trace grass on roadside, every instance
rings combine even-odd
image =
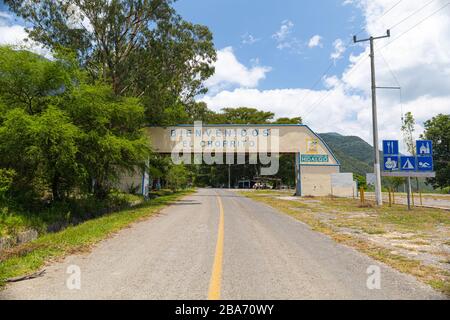
[[[132,204],[136,204],[144,201],[142,196],[127,194],[117,191],[112,191],[105,199],[101,200],[97,199],[91,195],[82,197],[77,197],[69,198],[62,202],[57,202],[50,204],[46,204],[42,201],[38,201],[27,203],[27,208],[12,202],[0,206],[0,237],[16,237],[20,232],[32,229],[37,231],[40,235],[46,233],[49,228],[51,229],[57,226],[64,226],[78,223],[102,216],[106,213],[120,210],[128,207]]]
[[[319,211],[332,211],[337,212],[336,216],[340,226],[354,228],[359,228],[363,231],[370,234],[382,234],[394,230],[398,232],[412,232],[416,233],[423,232],[430,232],[438,225],[450,226],[450,215],[448,211],[437,209],[418,207],[410,212],[405,205],[394,205],[391,207],[385,206],[381,208],[374,206],[360,209],[358,200],[348,199],[336,199],[332,200],[323,198],[320,206],[316,209]],[[362,211],[365,215],[363,219],[359,217],[353,217],[347,213],[358,213]]]
[[[350,228],[368,234],[381,234],[392,231],[420,233],[426,231],[431,232],[436,225],[450,226],[450,215],[448,211],[434,209],[418,208],[411,212],[403,206],[376,208],[377,207],[360,208],[357,201],[350,199],[337,199],[323,198],[309,199],[302,201],[291,201],[287,200],[281,201],[277,198],[284,195],[277,192],[268,193],[254,192],[239,192],[244,196],[266,204],[307,224],[315,231],[328,235],[337,242],[350,246],[377,260],[387,264],[401,272],[408,273],[446,294],[450,297],[450,274],[444,270],[430,265],[426,265],[417,260],[411,259],[402,255],[394,253],[389,249],[346,233],[339,232],[336,227],[341,228]],[[318,216],[331,213],[332,219],[325,222]]]
[[[88,250],[94,244],[104,239],[132,223],[155,214],[161,209],[180,198],[194,191],[188,190],[172,194],[164,194],[147,202],[130,209],[120,211],[87,221],[78,225],[70,227],[62,231],[55,233],[46,234],[31,242],[5,251],[0,257],[0,287],[4,285],[7,279],[32,273],[40,268],[48,261],[60,258],[73,253]]]

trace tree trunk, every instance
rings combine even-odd
[[[61,200],[61,197],[59,187],[59,175],[57,174],[53,176],[52,183],[52,191],[53,201],[57,201]]]

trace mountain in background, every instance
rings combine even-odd
[[[341,172],[353,172],[364,176],[368,173],[373,172],[373,147],[358,136],[344,136],[337,133],[325,133],[319,135],[331,149],[340,162],[341,164]]]

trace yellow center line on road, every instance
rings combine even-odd
[[[210,280],[208,295],[208,300],[219,300],[220,298],[221,285],[222,275],[223,253],[224,241],[224,212],[222,202],[220,196],[217,196],[218,205],[220,213],[218,231],[217,241],[216,246],[215,255],[212,272]]]

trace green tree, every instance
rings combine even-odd
[[[273,124],[302,124],[303,122],[302,118],[301,117],[298,117],[294,118],[280,118],[273,122]]]
[[[22,102],[22,94],[12,94],[6,91],[0,90],[0,168],[12,169],[17,173],[10,190],[13,193],[27,197],[41,198],[51,192],[54,200],[61,200],[74,191],[87,192],[94,179],[96,196],[103,197],[108,193],[111,185],[123,171],[133,171],[143,166],[149,154],[149,147],[142,130],[144,122],[144,109],[137,98],[117,97],[109,86],[102,84],[86,84],[79,70],[75,70],[71,61],[56,57],[54,61],[49,61],[37,55],[0,47],[0,49],[10,60],[0,65],[0,80],[4,86],[10,88],[25,82],[27,93],[33,93],[32,111],[26,102]],[[55,80],[53,85],[49,86],[38,76],[39,70],[53,70],[63,77],[49,78]],[[8,65],[20,65],[19,80],[11,75],[14,71]]]
[[[354,173],[353,175],[355,180],[357,181],[357,185],[358,189],[360,188],[364,188],[364,190],[367,190],[367,186],[368,188],[366,177],[363,175],[358,174]]]
[[[16,108],[7,112],[0,128],[0,163],[3,168],[13,169],[17,174],[11,192],[26,196],[43,195],[48,188],[52,191],[54,199],[60,199],[62,195],[59,188],[64,178],[68,178],[65,190],[69,189],[75,185],[69,182],[78,175],[71,170],[75,164],[74,162],[76,151],[74,144],[74,128],[68,122],[66,117],[59,111],[49,107],[40,115],[30,115],[20,108]]]
[[[266,112],[255,109],[255,108],[240,107],[238,108],[226,108],[222,109],[222,113],[218,113],[213,120],[215,123],[224,124],[269,124],[272,119],[273,119],[274,115],[272,112]]]
[[[402,125],[401,129],[403,133],[403,137],[409,153],[414,156],[416,155],[416,145],[414,137],[415,127],[415,120],[413,114],[410,112],[406,113],[406,114],[402,120]],[[415,177],[417,192],[419,189],[419,179]]]
[[[408,111],[402,120],[402,125],[401,130],[403,134],[404,141],[407,147],[408,152],[413,155],[415,156],[416,154],[416,149],[414,136],[415,128],[415,120],[412,113]]]
[[[99,197],[105,197],[112,183],[116,181],[122,172],[133,172],[144,165],[144,161],[148,158],[150,151],[149,144],[143,133],[142,129],[144,122],[144,109],[137,98],[120,98],[114,95],[110,87],[105,85],[81,85],[74,90],[73,94],[63,107],[70,116],[74,124],[80,129],[79,148],[79,160],[87,170],[89,180],[85,181],[88,186],[93,179],[95,183],[94,192]]]
[[[12,185],[16,173],[14,170],[10,169],[1,169],[0,167],[0,204],[4,203],[7,198],[7,195]]]
[[[405,179],[400,177],[385,177],[384,180],[386,182],[387,186],[391,188],[396,191],[398,191],[400,187],[401,186],[405,183]]]
[[[166,178],[171,190],[175,192],[181,188],[185,188],[187,185],[189,176],[189,172],[186,167],[186,166],[182,164],[180,165],[172,165],[169,170]]]
[[[0,46],[0,96],[5,105],[9,108],[14,108],[18,107],[23,109],[31,115],[41,112],[48,104],[53,103],[62,95],[68,91],[77,75],[72,68],[71,63],[64,62],[57,60],[53,62],[33,53],[26,51],[13,50],[13,48],[6,46]]]
[[[31,128],[36,124],[35,117],[30,115],[20,108],[16,108],[11,110],[7,110],[5,114],[2,115],[2,119],[0,127],[0,167],[7,169],[13,169],[17,174],[11,187],[11,193],[15,196],[21,195],[27,197],[32,197],[44,190],[41,189],[40,176],[37,170],[37,165],[29,155],[28,152],[29,148],[34,145],[33,137]]]
[[[138,49],[143,39],[143,32],[151,24],[171,16],[170,0],[145,1],[117,1],[97,0],[93,1],[73,0],[66,1],[38,0],[25,1],[5,0],[11,10],[26,20],[33,27],[27,30],[32,39],[39,42],[52,49],[63,47],[71,48],[76,52],[79,60],[91,73],[95,78],[102,77],[106,80],[110,80],[116,93],[121,89],[121,77],[126,65],[126,61],[134,51]]]
[[[196,121],[201,121],[205,123],[212,123],[216,114],[214,111],[209,110],[207,104],[203,102],[193,102],[186,105],[186,112],[188,116],[188,120],[190,124]]]
[[[207,91],[203,81],[213,75],[214,71],[213,63],[217,57],[212,40],[212,35],[206,27],[189,23],[176,16],[171,23],[163,23],[147,37],[148,41],[145,48],[135,54],[136,67],[131,74],[136,74],[135,78],[129,80],[129,86],[133,95],[142,97],[146,112],[146,117],[151,124],[164,125],[168,122],[174,123],[174,118],[163,118],[157,122],[167,107],[176,110],[173,114],[178,114],[180,118],[177,124],[197,116],[201,113],[203,105],[196,103],[194,99],[197,95],[206,93]]]
[[[77,162],[77,158],[79,151],[77,143],[80,135],[79,129],[71,123],[67,115],[57,108],[50,106],[40,115],[36,117],[32,127],[30,129],[32,144],[26,150],[27,155],[35,165],[38,172],[42,173],[42,177],[50,186],[52,194],[54,200],[61,200],[68,196],[71,191],[75,188],[83,177],[85,169],[81,163]]]
[[[293,154],[281,154],[279,159],[280,163],[279,171],[276,175],[276,177],[280,178],[285,185],[292,187],[294,187],[296,183],[295,170],[295,155]]]
[[[62,47],[71,49],[75,52],[79,62],[89,73],[92,80],[101,80],[112,85],[113,91],[116,95],[124,95],[142,98],[146,113],[148,124],[161,124],[173,121],[172,116],[175,112],[168,112],[169,120],[164,118],[166,108],[178,109],[179,104],[186,107],[193,102],[196,95],[207,92],[203,82],[214,73],[213,63],[217,57],[212,40],[212,35],[207,27],[190,23],[182,19],[172,7],[174,0],[95,0],[91,1],[77,0],[58,1],[50,0],[32,0],[28,1],[6,0],[11,10],[23,18],[31,28],[27,30],[31,39],[43,44],[54,51]]]
[[[450,186],[450,115],[446,114],[441,114],[425,122],[425,130],[421,138],[433,141],[434,157],[434,165],[436,173],[436,178],[430,179],[427,181],[436,188],[445,188]]]

